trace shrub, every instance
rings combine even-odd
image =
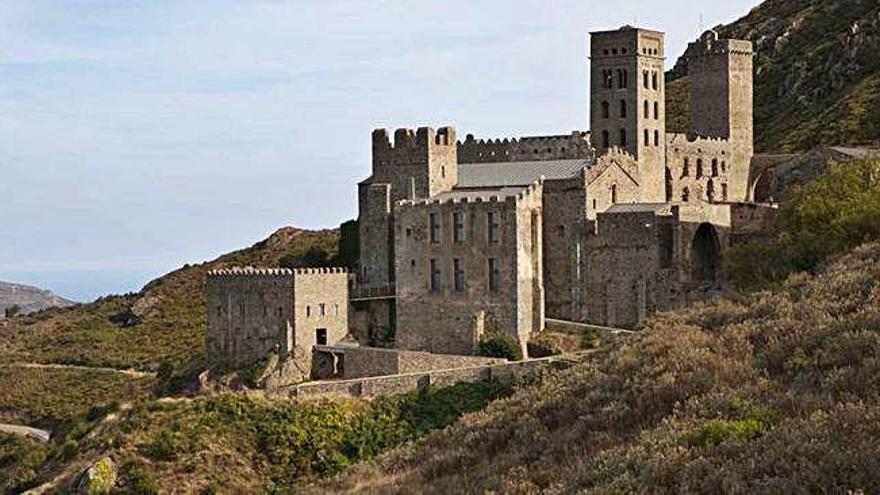
[[[486,357],[503,358],[513,361],[517,361],[523,359],[522,351],[519,343],[509,335],[498,332],[489,335],[479,342],[479,354]]]
[[[153,495],[159,493],[159,484],[155,474],[147,466],[134,466],[129,471],[130,492],[137,495]]]

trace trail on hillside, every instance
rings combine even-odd
[[[48,363],[34,363],[29,362],[25,363],[18,363],[0,364],[0,369],[5,368],[22,368],[45,369],[62,369],[118,373],[137,378],[155,378],[157,373],[139,371],[132,369],[120,369],[104,367],[95,367],[76,365],[72,365]]]

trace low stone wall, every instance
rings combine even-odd
[[[423,352],[365,347],[346,347],[338,346],[339,350],[344,350],[344,365],[343,378],[348,379],[383,376],[452,369],[503,363],[507,361],[502,359],[459,355],[446,355]]]
[[[300,398],[352,397],[368,398],[398,394],[420,389],[432,385],[438,387],[446,387],[459,383],[472,383],[494,379],[507,383],[537,374],[543,370],[568,365],[574,356],[564,355],[521,361],[423,372],[399,374],[386,376],[330,381],[319,381],[300,384],[287,389],[290,396]]]

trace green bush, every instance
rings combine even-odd
[[[135,466],[129,469],[128,475],[130,486],[130,492],[136,495],[154,495],[159,493],[159,484],[156,476],[147,466]]]
[[[522,350],[518,342],[507,334],[499,333],[492,333],[479,342],[479,354],[486,357],[503,358],[513,361],[523,360]]]

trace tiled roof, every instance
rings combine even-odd
[[[574,177],[584,168],[592,165],[591,160],[583,159],[570,159],[566,160],[531,161],[521,162],[475,163],[463,163],[458,166],[458,188],[470,188],[516,186],[527,186],[537,180],[542,176],[547,180],[562,179]]]
[[[658,212],[669,208],[671,204],[665,203],[628,203],[624,204],[616,204],[607,209],[605,213],[622,213],[645,212]]]

